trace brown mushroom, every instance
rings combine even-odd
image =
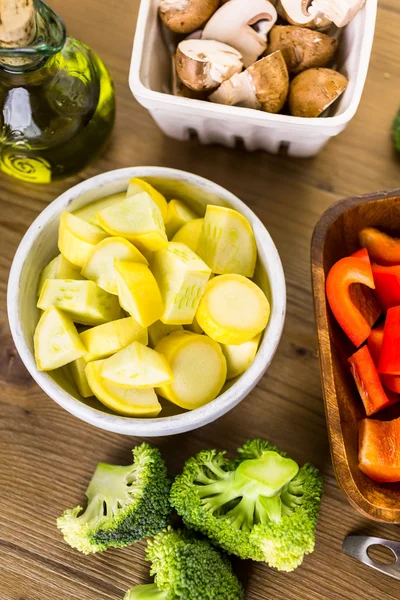
[[[175,60],[176,71],[179,78],[185,86],[194,91],[201,91],[212,90],[216,88],[222,83],[236,73],[240,73],[243,68],[243,64],[241,60],[241,54],[234,48],[226,44],[212,40],[194,39],[186,39],[179,43],[176,51]]]
[[[214,92],[210,95],[209,99],[213,102],[229,105],[235,105],[262,110],[266,112],[275,113],[279,112],[282,108],[286,100],[289,87],[289,80],[287,68],[281,52],[278,51],[259,60],[249,67],[244,72],[235,75],[230,79],[224,83]]]
[[[159,7],[159,14],[162,21],[167,28],[177,33],[190,33],[203,26],[210,18],[219,6],[219,0],[160,0]]]
[[[269,43],[266,54],[270,54],[280,49],[282,53],[290,73],[297,73],[306,69],[314,67],[324,67],[332,59],[337,47],[338,43],[336,39],[323,33],[302,27],[294,26],[276,26],[271,30],[269,38]]]
[[[331,20],[328,19],[324,13],[315,8],[312,13],[311,13],[309,0],[278,0],[277,6],[276,6],[278,14],[292,25],[296,25],[313,29],[325,29],[331,25]]]
[[[348,79],[343,75],[335,70],[324,68],[313,68],[302,72],[295,77],[290,84],[289,97],[289,104],[290,114],[294,116],[309,118],[317,117],[323,113],[344,91],[348,84]]]

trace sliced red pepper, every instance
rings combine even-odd
[[[383,340],[384,330],[384,324],[382,324],[372,330],[370,335],[368,339],[368,347],[370,351],[371,356],[377,369],[378,369],[381,350]],[[383,386],[387,388],[395,393],[400,394],[400,376],[390,375],[380,375]]]
[[[367,416],[370,416],[387,407],[398,402],[400,397],[389,390],[384,389],[370,352],[368,346],[364,346],[349,358],[351,370],[365,409]]]
[[[375,228],[365,228],[360,231],[359,236],[360,244],[368,250],[370,258],[379,264],[388,265],[400,265],[400,239],[391,237]]]
[[[381,421],[369,419],[363,419],[360,424],[359,433],[359,468],[367,475],[374,480],[380,482],[400,482],[400,418],[390,421]]]
[[[369,256],[368,251],[366,248],[362,248],[358,250],[350,255],[351,257],[360,258],[369,263],[370,265],[370,260]]]
[[[329,304],[334,315],[339,324],[351,341],[358,347],[368,338],[372,327],[381,312],[376,302],[372,297],[368,298],[363,292],[359,292],[354,284],[361,284],[373,289],[374,285],[371,265],[363,258],[350,256],[342,259],[335,263],[328,273],[326,284],[326,291]]]
[[[400,306],[389,308],[386,316],[382,346],[379,361],[379,373],[391,375],[400,375]]]
[[[372,269],[375,285],[375,292],[379,303],[383,310],[386,311],[391,307],[400,305],[400,265],[392,266],[383,266],[375,264],[372,264]]]

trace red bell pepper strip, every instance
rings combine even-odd
[[[360,424],[359,433],[359,468],[367,475],[374,480],[380,482],[400,482],[400,418],[388,422],[369,419],[363,419]]]
[[[387,407],[398,402],[400,397],[389,390],[384,389],[370,352],[368,346],[364,346],[349,358],[351,370],[365,409],[367,416],[370,416]]]
[[[353,303],[365,318],[369,326],[373,326],[381,314],[382,311],[376,299],[372,290],[364,285],[359,283],[354,283],[349,288],[350,297]],[[368,252],[364,247],[350,255],[353,257],[362,259],[369,265],[371,265]]]
[[[392,266],[383,266],[375,264],[372,264],[372,269],[375,285],[375,293],[380,305],[385,312],[391,307],[400,305],[400,265]]]
[[[359,233],[359,240],[361,245],[368,250],[370,258],[379,264],[388,265],[400,265],[400,239],[391,237],[375,228],[364,228]]]
[[[384,330],[384,325],[380,325],[372,330],[370,335],[368,339],[368,347],[372,358],[377,369],[378,369],[381,350],[383,340]],[[396,393],[400,394],[400,376],[390,375],[380,375],[383,386]]]
[[[389,309],[386,316],[382,346],[379,361],[379,366],[378,370],[380,374],[400,375],[400,305]]]
[[[362,248],[358,250],[350,255],[351,257],[360,258],[364,260],[369,264],[370,264],[370,260],[369,256],[368,251],[366,248]]]
[[[327,298],[331,309],[340,326],[352,342],[358,347],[367,339],[371,331],[371,327],[379,316],[380,311],[375,300],[371,302],[364,293],[357,292],[357,287],[351,284],[361,284],[373,289],[374,285],[371,265],[363,258],[350,256],[342,259],[335,263],[329,271],[326,282],[326,288]]]

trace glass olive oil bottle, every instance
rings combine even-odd
[[[54,179],[71,175],[83,168],[102,148],[110,136],[114,121],[115,110],[114,91],[111,77],[100,59],[89,47],[72,37],[67,36],[64,24],[58,15],[41,0],[0,0],[0,170],[7,174],[32,183],[49,183]]]

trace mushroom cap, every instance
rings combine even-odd
[[[282,53],[279,50],[261,59],[249,67],[246,72],[256,96],[257,100],[260,105],[261,110],[272,113],[278,113],[283,107],[287,98],[289,87],[289,79],[287,67]]]
[[[324,67],[332,58],[337,48],[338,42],[336,39],[323,33],[306,28],[292,25],[284,26],[274,26],[270,33],[269,43],[266,54],[270,54],[278,50],[282,51],[289,73],[296,73],[312,67]]]
[[[191,33],[205,24],[217,9],[219,5],[219,0],[160,0],[159,7],[159,15],[162,21],[167,28],[177,33]]]
[[[309,118],[317,117],[333,103],[344,91],[348,84],[348,79],[343,75],[335,70],[324,68],[313,68],[302,72],[295,77],[290,84],[289,97],[289,102],[290,114],[294,116]]]
[[[176,51],[175,60],[176,71],[179,78],[189,89],[196,91],[204,91],[214,89],[233,75],[240,72],[243,68],[243,64],[241,60],[241,54],[234,48],[226,44],[212,40],[194,39],[186,39],[179,43]]]
[[[218,9],[207,23],[204,29],[202,39],[212,39],[229,44],[237,49],[242,55],[245,67],[255,62],[267,47],[267,36],[277,19],[277,13],[273,4],[268,0],[230,0]]]
[[[309,4],[310,4],[309,0],[278,0],[277,9],[278,14],[292,25],[296,25],[313,29],[325,29],[331,25],[331,21],[324,14],[316,8],[311,14]]]

